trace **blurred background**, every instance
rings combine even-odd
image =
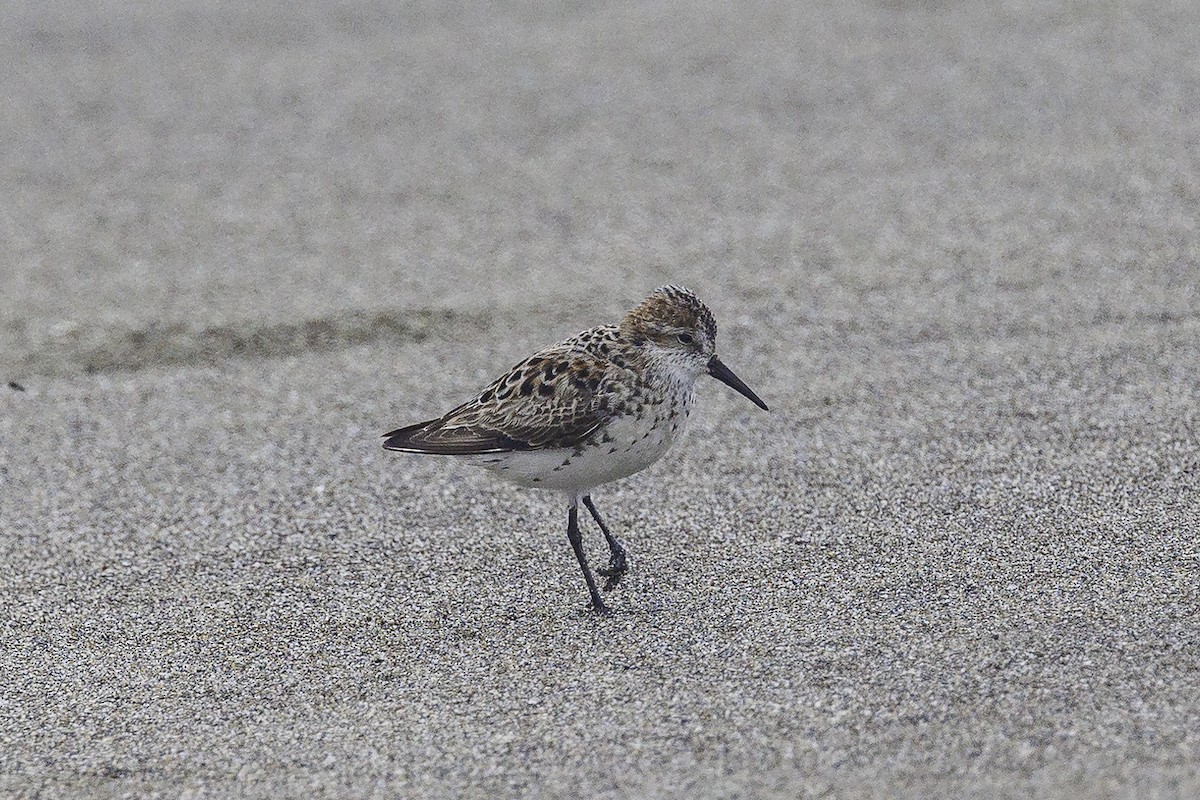
[[[17,0],[3,10],[0,236],[0,363],[10,376],[112,369],[222,354],[304,349],[291,335],[304,328],[326,346],[393,334],[409,315],[434,309],[476,314],[502,309],[599,321],[614,316],[661,282],[691,284],[727,319],[766,316],[788,340],[861,316],[860,324],[902,324],[894,317],[1032,325],[1048,319],[1179,313],[1195,307],[1198,96],[1191,4],[1072,6],[904,2],[729,4],[125,2],[49,6]]]

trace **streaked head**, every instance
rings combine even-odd
[[[669,285],[657,289],[626,315],[620,324],[622,334],[645,347],[651,356],[692,379],[706,373],[724,382],[766,411],[768,407],[715,355],[717,327],[713,313],[689,289]]]

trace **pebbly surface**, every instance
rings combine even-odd
[[[1193,797],[1200,793],[1200,453],[1197,437],[1200,348],[1200,64],[1193,56],[1200,15],[1189,3],[981,7],[882,1],[733,10],[720,3],[459,7],[442,4],[192,3],[75,7],[9,3],[0,30],[0,184],[0,663],[0,795],[19,797]],[[507,487],[461,465],[382,452],[379,432],[444,411],[535,348],[607,320],[665,281],[692,285],[717,313],[723,359],[773,407],[768,415],[708,380],[689,437],[660,465],[594,496],[633,559],[608,618],[588,615],[559,497]],[[604,541],[589,524],[586,544],[598,561]]]

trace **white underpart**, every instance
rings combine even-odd
[[[523,486],[563,491],[578,497],[597,486],[627,477],[655,463],[684,432],[693,400],[692,382],[670,381],[666,400],[658,405],[645,405],[643,415],[618,417],[609,423],[595,442],[578,448],[520,451],[471,457],[470,463],[494,471],[500,478]]]

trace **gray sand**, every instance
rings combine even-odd
[[[1200,14],[1191,2],[1047,5],[857,2],[734,12],[719,4],[510,4],[486,11],[429,4],[222,3],[51,5],[16,0],[0,23],[0,381],[0,431],[0,795],[22,797],[1194,797],[1200,794],[1200,446],[1197,441],[1200,346]],[[595,498],[631,551],[633,569],[606,619],[588,615],[559,497],[510,488],[454,463],[382,452],[382,430],[441,412],[534,348],[607,320],[663,282],[691,284],[719,316],[722,356],[773,408],[767,415],[713,380],[704,382],[691,436],[665,461]],[[585,528],[594,561],[604,552],[597,530]]]

